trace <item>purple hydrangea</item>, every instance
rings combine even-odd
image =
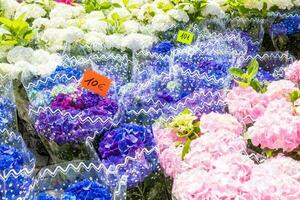
[[[39,114],[35,122],[35,126],[39,134],[43,135],[46,139],[55,141],[57,144],[74,143],[79,143],[85,140],[88,136],[92,136],[97,131],[101,131],[102,129],[110,126],[113,118],[116,114],[118,110],[118,106],[117,102],[111,99],[101,97],[91,92],[78,90],[78,91],[72,94],[60,94],[50,103],[50,109],[47,109]]]
[[[128,177],[127,184],[129,187],[133,187],[141,181],[154,170],[155,170],[157,165],[156,159],[156,152],[149,154],[151,155],[142,154],[140,153],[144,149],[151,149],[155,146],[152,131],[150,127],[145,127],[133,124],[124,124],[120,126],[120,127],[107,132],[106,133],[100,143],[98,149],[98,153],[101,160],[106,166],[116,165],[121,164],[122,167],[118,167],[119,174],[124,175],[125,173]],[[137,158],[133,160],[131,159],[125,162],[126,157]],[[139,157],[136,157],[138,152],[141,154]]]

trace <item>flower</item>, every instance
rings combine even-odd
[[[97,182],[85,179],[86,180],[80,181],[71,185],[64,191],[66,196],[70,196],[74,198],[79,200],[80,199],[90,200],[95,199],[107,200],[111,200],[112,198],[112,196],[108,187]]]
[[[99,156],[102,162],[107,166],[118,165],[118,170],[119,174],[124,174],[128,176],[127,183],[129,187],[134,187],[140,182],[156,168],[156,153],[145,154],[141,153],[145,149],[151,151],[154,146],[154,142],[151,127],[145,127],[133,124],[123,124],[117,128],[110,131],[106,132],[99,144],[98,151]]]
[[[167,41],[163,41],[165,42],[162,42],[155,44],[152,46],[150,51],[156,53],[169,54],[172,48],[174,48],[175,45],[171,42]]]
[[[4,97],[1,97],[0,100],[0,130],[8,129],[12,127],[9,126],[12,126],[16,116],[16,107],[14,103],[8,98]]]
[[[94,200],[92,199],[111,200],[112,196],[109,188],[105,185],[99,183],[95,181],[84,179],[85,180],[77,181],[76,179],[75,183],[69,185],[64,191],[60,199],[49,195],[48,196],[46,192],[44,192],[38,195],[37,200],[70,200],[74,199],[79,200]]]
[[[17,18],[23,15],[24,15],[25,19],[36,19],[42,17],[46,15],[46,12],[40,5],[36,4],[21,4],[17,9],[16,11],[15,18]]]
[[[226,130],[236,134],[237,135],[241,135],[243,131],[243,129],[242,125],[238,122],[236,118],[229,114],[224,114],[216,113],[212,112],[212,113],[202,115],[202,116],[200,119],[200,129],[202,133],[212,133],[217,132],[222,130]]]
[[[288,102],[283,99],[278,99],[280,100],[275,100],[268,105],[267,110],[264,115],[257,119],[253,126],[248,129],[248,133],[251,138],[252,143],[256,146],[260,146],[262,148],[266,148],[274,150],[281,149],[288,152],[292,151],[300,145],[300,137],[298,128],[300,127],[300,116],[293,116],[293,108],[292,103]]]
[[[251,87],[234,87],[227,95],[226,99],[225,100],[228,105],[229,113],[236,117],[239,121],[245,124],[245,125],[253,123],[254,121],[262,115],[267,106],[268,100],[258,93]]]
[[[113,100],[106,98],[106,99],[88,91],[81,91],[80,89],[74,93],[68,94],[59,94],[50,102],[50,109],[46,109],[39,113],[35,121],[35,127],[38,133],[50,140],[54,140],[57,144],[74,143],[79,143],[85,140],[89,136],[93,136],[94,132],[102,130],[103,128],[111,125],[112,119],[118,111],[118,104]],[[56,110],[60,110],[60,112],[54,111]]]
[[[294,63],[289,66],[289,67],[285,69],[285,73],[286,79],[290,80],[291,81],[296,84],[299,84],[300,82],[300,61],[295,61]]]
[[[166,13],[168,14],[174,19],[177,21],[182,22],[180,21],[184,22],[188,22],[189,21],[189,17],[187,13],[184,11],[177,9],[172,9]]]
[[[269,84],[267,88],[267,92],[264,95],[268,97],[270,100],[284,98],[288,98],[289,100],[289,93],[290,93],[295,90],[297,90],[296,86],[295,85],[292,81],[286,80],[280,80],[278,81],[274,81]]]
[[[10,174],[7,178],[0,183],[0,190],[4,192],[5,196],[1,196],[4,194],[2,193],[0,194],[0,198],[4,198],[11,199],[24,197],[28,192],[31,185],[32,181],[29,177],[25,176],[21,173],[18,175]],[[20,172],[24,167],[25,163],[24,156],[18,149],[12,147],[5,144],[1,144],[0,147],[0,172],[2,177],[4,177],[8,175],[8,174],[11,170],[15,170],[16,173]]]
[[[237,198],[244,199],[251,199],[251,192],[249,192],[247,188],[243,186],[250,179],[252,172],[253,162],[246,156],[236,153],[234,154],[229,154],[220,158],[216,160],[212,160],[213,166],[214,166],[211,171],[207,172],[196,167],[186,171],[182,173],[175,177],[172,192],[176,199],[181,200],[211,199],[233,199]]]
[[[73,0],[55,0],[56,2],[61,3],[68,4],[69,5],[73,5]]]

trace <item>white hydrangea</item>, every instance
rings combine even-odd
[[[291,9],[293,7],[293,3],[292,0],[265,0],[268,6],[268,9],[273,8],[271,7],[276,6],[280,9]]]
[[[55,18],[51,18],[48,24],[48,27],[55,28],[63,28],[67,27],[67,23],[66,19],[65,19],[61,17],[53,17]]]
[[[138,8],[138,13],[136,15],[139,20],[144,21],[148,21],[152,19],[153,17],[154,16],[159,13],[162,12],[160,9],[159,10],[155,4],[146,3],[148,4],[144,4],[139,10]]]
[[[9,76],[12,79],[17,79],[19,75],[20,74],[22,69],[15,65],[16,64],[0,63],[0,70],[1,74],[5,74]]]
[[[300,0],[294,0],[294,2],[293,2],[295,6],[300,6]]]
[[[17,18],[22,15],[26,16],[25,17],[25,19],[36,19],[42,17],[46,15],[46,12],[40,5],[36,4],[20,4],[17,9],[16,11],[15,18]]]
[[[64,33],[63,29],[54,28],[51,28],[44,30],[41,35],[41,40],[42,40],[47,43],[51,43],[60,42],[64,40]]]
[[[125,21],[123,24],[124,27],[126,32],[129,33],[134,33],[139,32],[140,28],[140,24],[134,20],[127,20],[129,21]]]
[[[119,34],[115,34],[111,35],[107,35],[105,38],[105,47],[108,49],[115,48],[120,49],[122,47],[121,44],[123,39],[123,35]]]
[[[258,0],[245,0],[244,3],[245,8],[251,9],[255,9],[262,10],[263,6],[263,3],[265,2]]]
[[[27,68],[27,70],[36,75],[43,75],[51,73],[56,67],[58,65],[62,63],[62,61],[61,57],[57,54],[51,54],[43,50],[38,50],[34,52],[33,58],[30,64],[32,64],[31,68]]]
[[[189,21],[189,17],[187,13],[184,11],[177,9],[171,9],[171,10],[167,12],[171,17],[177,21],[183,22],[187,22]]]
[[[51,11],[49,14],[50,18],[58,18],[71,19],[73,16],[73,11],[72,13],[73,6],[61,3],[58,3]]]
[[[39,18],[35,19],[32,23],[32,28],[37,29],[41,29],[48,28],[50,25],[50,20],[46,18]]]
[[[142,49],[146,49],[150,47],[156,40],[156,38],[152,36],[136,33],[132,33],[130,34],[125,36],[123,40],[122,41],[122,47],[130,49],[133,51],[141,50]]]
[[[106,32],[107,28],[108,28],[108,24],[105,22],[100,20],[100,18],[87,18],[84,22],[83,26],[81,26],[85,29],[89,31],[93,31],[102,32],[102,33]]]
[[[89,13],[86,15],[86,17],[87,19],[92,18],[100,19],[105,18],[105,14],[104,16],[103,12],[99,11],[93,11]]]
[[[76,41],[78,41],[84,38],[84,32],[80,29],[78,27],[74,27],[73,26],[69,27],[63,30],[64,39],[62,40],[68,43],[72,43]]]
[[[206,7],[203,9],[202,14],[205,16],[209,16],[209,15],[221,17],[225,16],[225,13],[223,9],[222,11],[221,5],[217,2],[213,0],[209,0],[207,3]]]
[[[20,61],[23,61],[30,62],[31,59],[33,55],[34,51],[33,49],[21,46],[17,46],[8,51],[7,57],[7,61],[10,63],[16,63]]]
[[[18,7],[19,7],[19,3],[15,0],[0,0],[0,4],[1,10],[2,8],[4,12],[4,16],[8,18],[13,18]]]
[[[151,23],[151,27],[156,31],[165,31],[169,29],[169,27],[170,27],[175,24],[174,20],[168,15],[164,13],[165,14],[158,14],[154,16]]]
[[[113,11],[112,9],[108,15],[109,18],[112,18],[112,14],[117,13],[120,17],[121,18],[126,17],[130,17],[131,15],[131,13],[125,8],[114,8]]]
[[[86,42],[86,44],[91,46],[91,48],[95,51],[99,51],[103,49],[104,48],[105,40],[106,35],[102,33],[97,33],[99,32],[91,31],[93,32],[89,32],[85,34],[84,38]]]

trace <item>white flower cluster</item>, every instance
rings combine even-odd
[[[70,5],[62,3],[57,3],[50,0],[29,0],[19,3],[15,0],[1,0],[1,6],[5,11],[5,16],[15,18],[22,16],[31,20],[32,26],[38,33],[36,36],[39,46],[51,52],[55,52],[63,50],[67,42],[68,43],[83,45],[88,45],[93,49],[97,51],[105,49],[115,48],[123,50],[128,49],[137,50],[149,47],[157,40],[157,32],[165,31],[179,22],[189,22],[189,14],[196,12],[193,3],[188,3],[181,1],[175,5],[174,1],[166,0],[114,0],[106,1],[112,5],[109,9],[93,10],[86,12],[83,4],[78,4]],[[218,6],[214,0],[210,0],[207,9],[203,9],[203,15],[219,15],[224,13]]]
[[[46,51],[41,49],[37,50],[33,50],[33,49],[20,46],[17,46],[8,51],[7,55],[7,59],[8,63],[0,63],[0,73],[4,74],[8,74],[13,79],[19,78],[19,74],[26,72],[30,72],[37,75],[44,75],[49,73],[54,70],[57,65],[61,63],[61,57],[56,54],[51,54]]]

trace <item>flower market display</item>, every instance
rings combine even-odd
[[[300,200],[300,49],[299,45],[300,23],[300,0],[0,0],[0,199],[7,200],[224,200]]]

